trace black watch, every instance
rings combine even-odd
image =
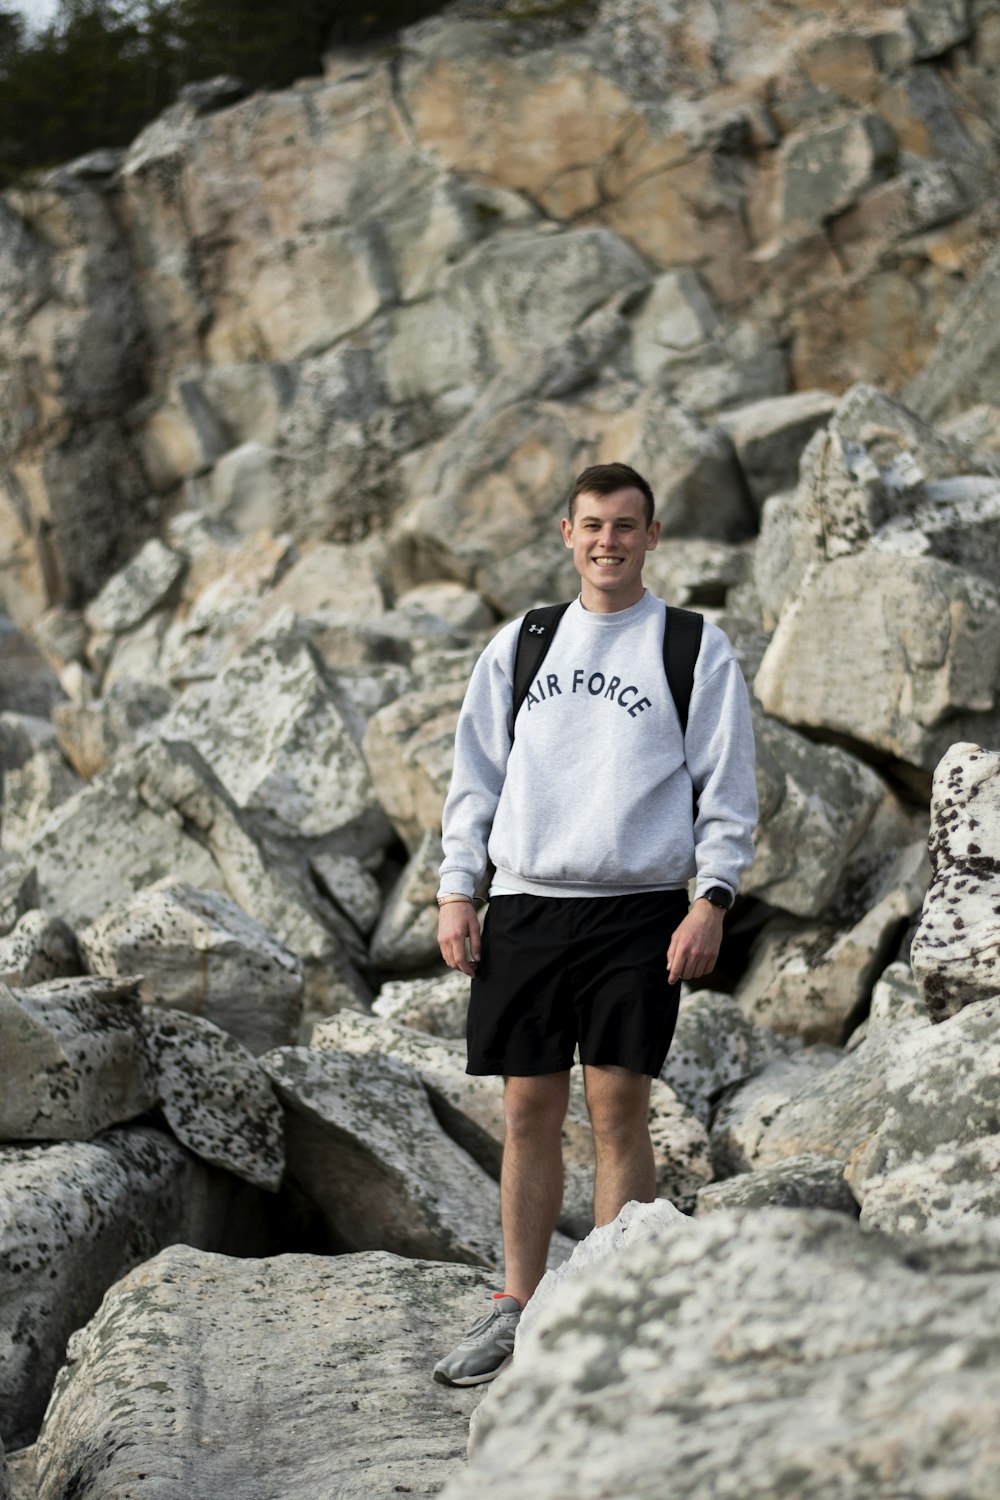
[[[706,899],[712,905],[723,910],[727,910],[732,906],[733,898],[726,888],[719,886],[714,886],[702,893],[702,899]]]

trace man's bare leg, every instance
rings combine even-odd
[[[625,1203],[632,1200],[651,1201],[655,1198],[655,1166],[648,1124],[651,1077],[616,1066],[587,1066],[584,1070],[586,1098],[594,1136],[596,1162],[594,1196],[594,1219],[597,1226],[611,1222]]]
[[[525,1306],[545,1271],[549,1244],[561,1208],[563,1188],[561,1131],[568,1104],[570,1076],[569,1071],[530,1077],[506,1077],[504,1098],[505,1136],[501,1174],[501,1217],[504,1246],[505,1274],[504,1290]]]

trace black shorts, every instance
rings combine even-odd
[[[468,1019],[468,1073],[479,1075],[535,1076],[570,1069],[578,1045],[584,1065],[616,1065],[656,1077],[665,1061],[676,1023],[680,985],[667,982],[666,955],[671,935],[688,911],[687,892],[675,890],[613,897],[559,898],[519,894],[494,897],[484,923],[481,957],[472,983]]]

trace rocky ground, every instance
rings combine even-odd
[[[1000,1228],[1000,445],[996,166],[1000,8],[990,0],[925,0],[887,11],[854,5],[609,3],[559,18],[457,8],[376,51],[330,56],[324,78],[249,99],[230,81],[195,91],[122,152],[76,162],[0,198],[0,1412],[1,1500],[136,1500],[521,1493],[571,1497],[677,1494],[994,1500],[1000,1481],[995,1425]],[[632,460],[653,479],[666,535],[646,574],[656,592],[706,612],[730,633],[752,691],[761,811],[756,850],[713,987],[685,993],[675,1045],[652,1095],[659,1201],[591,1234],[587,1114],[575,1092],[565,1128],[568,1186],[549,1277],[524,1324],[514,1365],[480,1408],[467,1469],[466,1426],[479,1397],[434,1386],[428,1371],[496,1282],[500,1087],[463,1073],[464,982],[440,968],[433,897],[454,726],[472,661],[501,621],[573,589],[556,523],[568,479],[588,461]]]

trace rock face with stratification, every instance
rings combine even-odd
[[[469,1467],[444,1490],[447,1500],[544,1494],[599,1500],[625,1494],[655,1500],[669,1472],[671,1493],[693,1499],[715,1492],[823,1494],[833,1500],[879,1500],[891,1491],[926,1500],[952,1491],[958,1474],[964,1493],[986,1500],[1000,1482],[1000,1461],[993,1438],[1000,1387],[1000,1284],[995,1257],[977,1265],[943,1252],[925,1269],[909,1248],[864,1231],[845,1217],[817,1211],[770,1210],[759,1215],[712,1214],[677,1236],[623,1250],[611,1279],[604,1264],[570,1282],[552,1298],[478,1415],[476,1445]]]
[[[94,1321],[74,1338],[48,1412],[37,1453],[39,1500],[61,1500],[70,1489],[82,1500],[111,1500],[133,1490],[155,1500],[173,1500],[179,1488],[193,1499],[270,1493],[310,1500],[322,1491],[359,1499],[397,1492],[430,1497],[462,1463],[467,1419],[478,1394],[447,1389],[430,1379],[437,1352],[456,1342],[490,1290],[489,1275],[469,1266],[441,1266],[378,1252],[326,1258],[294,1255],[242,1261],[177,1246],[135,1270],[112,1290]]]
[[[1000,754],[977,745],[961,743],[953,745],[935,770],[930,847],[933,875],[911,951],[912,966],[931,1017],[939,1021],[972,1002],[1000,995]]]

